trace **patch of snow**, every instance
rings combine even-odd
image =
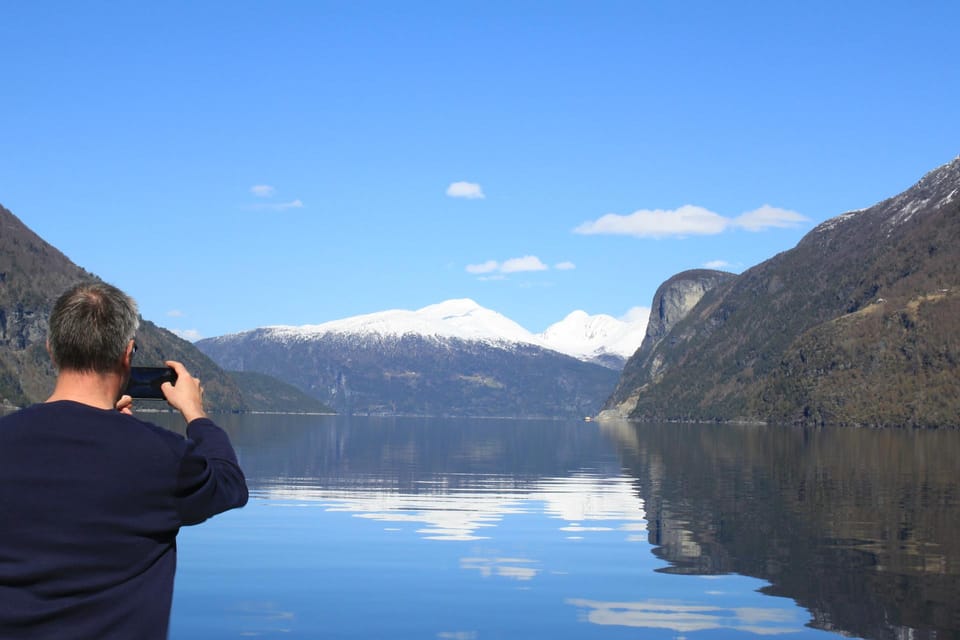
[[[915,213],[928,204],[929,199],[923,199],[910,201],[899,211],[889,219],[887,223],[891,228],[906,223],[913,217]]]
[[[822,233],[833,229],[840,224],[849,220],[859,214],[867,210],[865,208],[850,211],[827,220],[814,228],[813,232],[817,232]]]

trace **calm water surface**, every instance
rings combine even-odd
[[[498,638],[840,638],[960,638],[960,432],[909,432],[675,425],[642,425],[483,420],[376,419],[292,416],[229,416],[221,419],[235,442],[252,490],[249,506],[180,532],[180,557],[170,638],[372,638],[478,640]]]

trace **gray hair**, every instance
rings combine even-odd
[[[115,370],[139,327],[139,315],[135,301],[117,288],[104,282],[93,281],[76,284],[61,295],[55,304],[49,320],[48,342],[54,364],[58,369],[101,373],[105,373]]]

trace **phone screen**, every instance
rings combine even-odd
[[[153,399],[165,399],[160,386],[165,382],[175,383],[177,377],[175,371],[168,367],[131,367],[131,375],[124,393],[134,398]]]

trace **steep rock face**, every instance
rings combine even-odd
[[[97,278],[70,261],[66,256],[39,237],[8,210],[0,206],[0,406],[19,407],[45,399],[53,389],[55,374],[45,347],[49,315],[58,296],[74,282]],[[196,375],[204,381],[205,395],[209,409],[245,409],[236,385],[209,359],[187,342],[148,321],[142,321],[137,338],[139,350],[137,360],[140,365],[160,365],[164,359],[181,360]]]
[[[653,306],[646,334],[651,341],[650,348],[660,341],[676,324],[686,316],[707,292],[718,285],[731,279],[736,276],[726,272],[700,269],[686,271],[672,277],[659,287],[653,299]]]
[[[672,277],[662,284],[655,293],[644,339],[639,348],[627,362],[622,376],[614,392],[604,405],[605,417],[627,417],[635,406],[638,390],[662,373],[664,361],[660,355],[655,353],[656,348],[678,322],[684,319],[699,302],[707,292],[733,279],[735,274],[720,271],[697,269],[683,272]]]
[[[580,417],[594,414],[617,380],[618,372],[528,343],[466,339],[448,336],[334,331],[311,334],[264,328],[248,332],[199,341],[197,346],[226,369],[266,373],[295,386],[333,407],[338,413],[392,415],[542,417]]]
[[[960,289],[960,158],[930,173],[904,193],[867,209],[841,215],[814,228],[796,247],[754,267],[709,293],[654,346],[651,357],[661,362],[658,376],[652,379],[637,361],[626,366],[618,397],[638,397],[630,418],[642,420],[732,420],[792,422],[811,424],[931,426],[956,425],[960,409],[960,317],[955,313]]]

